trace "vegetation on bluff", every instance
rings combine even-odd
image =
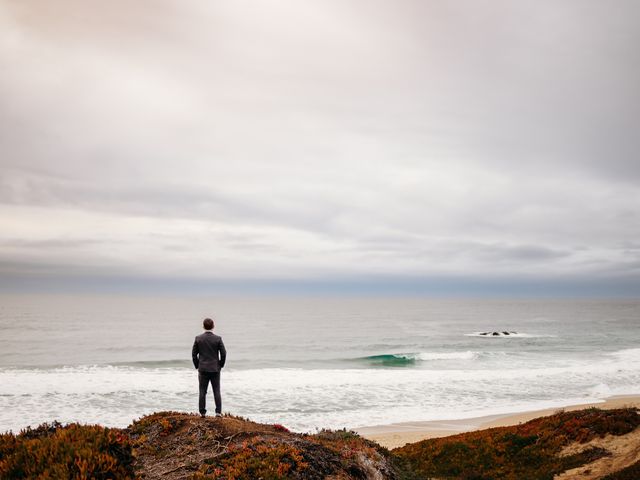
[[[546,480],[564,472],[574,479],[573,469],[583,465],[591,471],[581,473],[579,478],[595,478],[609,480],[634,480],[640,477],[640,429],[640,416],[636,409],[601,410],[589,409],[544,417],[519,425],[465,433],[449,437],[427,440],[389,451],[348,431],[322,431],[312,435],[289,432],[284,426],[259,424],[234,416],[200,418],[196,415],[171,412],[158,413],[141,418],[126,429],[111,429],[98,426],[47,424],[20,433],[0,435],[0,479],[85,479],[242,480],[256,479],[271,480],[287,479],[310,480],[331,479],[422,480],[431,478],[477,480],[503,479]],[[617,454],[607,449],[616,442],[625,444],[626,463],[606,462],[614,459]]]
[[[571,412],[562,412],[551,416],[539,418],[523,424],[471,432],[443,438],[425,440],[393,450],[393,454],[400,459],[407,478],[450,478],[461,479],[550,480],[557,474],[594,461],[610,454],[606,449],[595,447],[577,449],[575,453],[563,454],[563,448],[575,443],[585,444],[592,439],[610,434],[619,436],[634,431],[640,424],[640,416],[635,409],[601,410],[595,408]]]
[[[55,422],[51,424],[44,424],[35,429],[27,429],[16,435],[8,433],[0,435],[0,479],[13,479],[38,478],[45,479],[134,479],[132,447],[129,437],[120,430],[101,427],[72,424],[65,426]]]

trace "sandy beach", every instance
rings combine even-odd
[[[486,416],[465,419],[438,421],[410,422],[364,427],[356,429],[359,434],[366,438],[377,442],[381,445],[391,449],[425,439],[448,436],[463,432],[503,426],[507,426],[525,422],[538,417],[550,415],[560,410],[570,411],[594,407],[605,409],[632,407],[640,408],[640,395],[630,395],[628,396],[612,396],[601,402],[571,405],[556,408]]]

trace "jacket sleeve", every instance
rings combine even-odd
[[[197,369],[199,365],[199,360],[198,356],[199,350],[197,341],[197,337],[193,344],[192,351],[192,360],[195,368]]]
[[[220,340],[219,346],[220,362],[220,368],[223,368],[225,364],[226,360],[226,350],[221,337]]]

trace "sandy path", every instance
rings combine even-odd
[[[611,456],[604,457],[583,466],[565,472],[554,477],[555,480],[568,480],[572,479],[591,480],[596,480],[607,474],[618,471],[639,461],[640,461],[640,427],[634,431],[628,434],[620,436],[607,435],[603,438],[597,438],[584,444],[575,443],[564,449],[562,454],[567,455],[578,453],[588,448],[595,447],[599,447],[604,449],[611,453]]]

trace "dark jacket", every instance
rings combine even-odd
[[[224,367],[226,359],[226,350],[221,337],[210,332],[205,332],[195,337],[194,344],[192,350],[192,358],[195,368],[202,372],[219,372]]]

